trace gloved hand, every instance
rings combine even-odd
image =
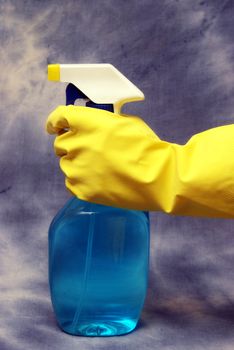
[[[66,176],[66,186],[78,198],[88,201],[107,205],[141,210],[162,211],[172,214],[213,217],[234,218],[234,124],[214,128],[195,135],[184,145],[180,145],[163,141],[139,118],[134,116],[118,115],[110,112],[92,108],[71,105],[69,106],[61,106],[51,113],[47,121],[47,131],[51,134],[58,133],[54,145],[56,154],[61,157],[60,166]]]

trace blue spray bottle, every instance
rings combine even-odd
[[[70,334],[88,336],[111,336],[129,333],[135,328],[139,319],[144,302],[147,288],[149,251],[149,217],[147,212],[123,209],[91,203],[72,197],[56,215],[49,228],[49,283],[52,302],[57,321],[61,329]],[[118,113],[123,103],[144,99],[143,93],[113,66],[109,64],[82,64],[72,65],[48,65],[48,79],[58,81],[69,82],[66,91],[66,104],[74,104],[77,99],[84,99],[88,101],[85,106],[104,109]]]

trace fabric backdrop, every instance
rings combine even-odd
[[[210,128],[234,122],[233,77],[233,29],[234,1],[158,0],[97,0],[39,0],[0,0],[0,138],[1,142],[0,177],[0,350],[70,350],[113,349],[216,350],[234,350],[234,220],[179,217],[158,213],[151,214],[151,255],[149,288],[144,310],[138,328],[132,333],[123,337],[100,338],[89,338],[70,336],[60,331],[56,324],[50,301],[47,278],[47,232],[51,219],[69,197],[64,185],[64,179],[52,150],[53,138],[45,133],[44,127],[47,116],[57,105],[64,103],[64,84],[47,82],[47,63],[112,63],[145,93],[146,101],[127,105],[123,111],[140,115],[162,139],[183,144],[194,134]]]

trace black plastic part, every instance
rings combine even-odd
[[[96,108],[106,110],[112,112],[114,112],[114,109],[112,104],[96,104],[91,101],[90,101],[86,103],[86,106],[92,108]]]
[[[66,105],[74,105],[76,100],[79,99],[87,99],[88,97],[74,85],[71,83],[69,83],[66,88]],[[92,108],[96,108],[106,110],[112,112],[114,112],[114,109],[112,104],[97,104],[91,101],[86,102],[86,106]]]
[[[69,83],[66,88],[66,105],[74,105],[75,101],[78,99],[83,99],[87,98],[76,86],[71,83]]]

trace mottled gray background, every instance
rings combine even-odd
[[[124,111],[136,113],[149,123],[162,139],[184,144],[193,134],[215,126],[234,123],[233,82],[233,34],[234,1],[158,0],[97,0],[35,1],[24,0],[8,1],[0,0],[0,111],[1,123],[0,134],[1,146],[0,171],[0,350],[52,349],[57,350],[125,349],[204,350],[234,350],[234,222],[230,220],[177,217],[159,213],[152,215],[151,242],[151,269],[149,290],[145,307],[138,329],[127,336],[108,338],[89,338],[69,336],[57,328],[50,302],[47,280],[47,230],[51,219],[69,196],[64,187],[64,180],[52,150],[52,138],[45,133],[44,126],[48,113],[59,104],[64,103],[64,85],[47,82],[46,69],[47,63],[82,63],[109,62],[113,64],[145,92],[146,101],[126,106]]]

